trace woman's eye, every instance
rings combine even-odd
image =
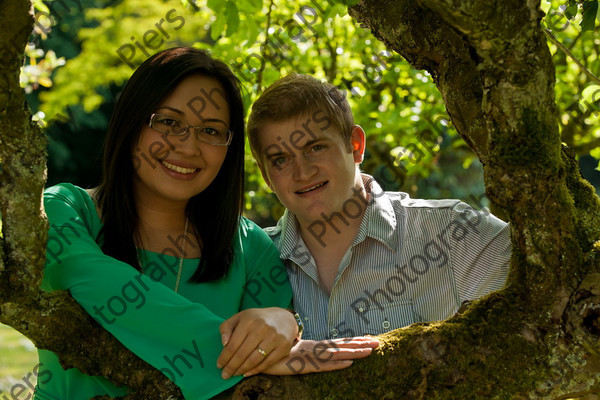
[[[170,118],[159,119],[159,123],[165,126],[172,128],[176,128],[180,126],[180,122],[178,120]]]
[[[220,134],[220,132],[216,129],[208,127],[202,129],[202,133],[203,133],[210,136],[219,136]]]

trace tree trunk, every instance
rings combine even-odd
[[[389,1],[364,0],[349,10],[352,16],[367,27],[390,48],[402,54],[414,67],[428,70],[440,91],[454,126],[483,163],[488,197],[510,217],[513,248],[511,267],[506,288],[471,304],[443,323],[418,323],[381,336],[382,345],[373,356],[355,362],[351,368],[337,372],[288,377],[254,377],[241,382],[229,398],[347,399],[446,398],[569,398],[600,390],[600,201],[591,186],[580,176],[572,151],[561,147],[554,98],[554,68],[540,24],[539,2],[510,0],[494,1],[407,0]],[[57,352],[65,365],[76,366],[88,374],[99,374],[133,389],[132,399],[161,399],[181,397],[176,387],[162,375],[130,353],[99,326],[65,293],[49,295],[37,291],[43,266],[46,225],[39,209],[44,162],[44,140],[24,107],[24,95],[18,87],[18,69],[26,39],[32,23],[28,2],[22,0],[0,6],[0,13],[12,16],[1,29],[2,39],[19,32],[9,41],[18,45],[2,53],[1,71],[5,111],[0,129],[0,204],[4,231],[0,241],[0,321],[19,329],[38,346]],[[69,336],[68,345],[60,339]]]

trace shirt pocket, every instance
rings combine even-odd
[[[359,335],[376,335],[388,332],[392,330],[407,326],[417,322],[414,310],[414,306],[412,300],[400,300],[395,302],[376,305],[372,304],[353,310],[353,319],[356,319]]]

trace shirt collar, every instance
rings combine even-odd
[[[290,211],[287,208],[277,224],[281,231],[280,240],[280,259],[290,259],[292,254],[298,243],[302,240],[298,228],[298,223],[294,214]]]
[[[357,235],[353,243],[355,245],[363,241],[366,237],[370,237],[381,242],[394,252],[398,248],[397,246],[400,235],[397,231],[398,223],[395,210],[389,197],[372,176],[362,173],[362,177],[365,189],[370,196],[370,198]]]
[[[366,237],[370,237],[381,242],[394,252],[397,246],[400,234],[396,231],[399,221],[402,229],[403,221],[397,220],[395,210],[389,197],[372,176],[366,174],[362,174],[363,183],[367,192],[370,196],[358,233],[352,245],[355,245],[363,241]],[[297,246],[302,240],[300,234],[297,220],[294,214],[287,209],[277,224],[281,231],[280,242],[280,253],[282,259],[290,259]]]

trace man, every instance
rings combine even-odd
[[[266,229],[280,250],[294,293],[294,307],[304,321],[304,339],[320,339],[382,333],[420,321],[442,320],[455,313],[463,301],[476,298],[501,288],[505,282],[510,255],[509,225],[485,211],[477,211],[459,200],[414,200],[404,193],[384,192],[373,178],[360,172],[359,167],[365,152],[365,133],[354,121],[350,108],[342,92],[333,86],[306,75],[294,74],[281,79],[269,87],[254,104],[248,123],[250,146],[266,182],[287,209],[276,227]]]

